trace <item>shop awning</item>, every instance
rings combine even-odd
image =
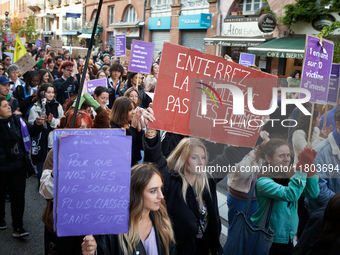
[[[248,48],[248,52],[260,56],[269,57],[284,58],[303,59],[304,55],[305,43],[305,37],[285,37],[281,38],[277,38],[273,40],[263,43],[257,46]]]
[[[206,46],[213,45],[217,46],[236,47],[250,47],[259,45],[267,40],[269,38],[260,37],[244,38],[238,37],[240,38],[222,37],[214,37],[210,38],[204,38],[204,41]]]
[[[78,38],[83,38],[90,39],[91,38],[91,34],[84,33],[80,35],[79,34]]]

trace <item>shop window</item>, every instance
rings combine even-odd
[[[131,5],[130,5],[127,10],[125,14],[124,21],[125,22],[136,22],[137,20],[137,14],[134,7]]]
[[[114,6],[109,6],[109,25],[114,23],[114,10],[115,12]]]
[[[244,11],[256,11],[263,7],[264,7],[268,4],[263,0],[240,0],[239,3],[239,10]]]
[[[201,8],[205,7],[209,7],[209,4],[207,0],[183,0],[181,1],[182,7],[182,9],[189,8],[194,8],[201,7]]]
[[[165,10],[169,10],[171,9],[170,4],[171,4],[171,0],[151,0],[151,5],[152,9],[158,11]]]

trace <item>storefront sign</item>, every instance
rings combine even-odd
[[[304,55],[303,53],[299,53],[283,52],[274,52],[268,51],[266,56],[268,57],[281,58],[288,58],[299,59],[303,59]]]
[[[233,37],[252,37],[259,36],[268,35],[272,34],[272,32],[268,33],[264,33],[259,29],[258,20],[259,22],[259,17],[255,17],[257,18],[227,18],[224,20],[223,27],[222,35],[224,36]]]
[[[200,13],[202,14],[190,15],[185,15],[179,16],[179,26],[178,24],[179,29],[206,29],[209,27],[211,27],[211,21],[212,15],[210,14]]]
[[[126,35],[124,34],[122,35],[116,35],[115,38],[115,56],[117,57],[121,57],[126,56]]]
[[[149,20],[149,30],[169,30],[171,27],[171,16],[166,16],[168,17],[150,17]]]
[[[260,41],[262,42],[256,42],[238,41],[229,41],[221,39],[222,40],[209,40],[209,38],[208,38],[206,39],[205,40],[205,45],[207,46],[211,46],[213,45],[218,46],[235,47],[251,47],[260,45],[260,44],[264,42]]]
[[[309,101],[312,103],[327,104],[328,90],[332,65],[334,44],[330,41],[324,40],[321,42],[319,37],[307,35],[305,52],[305,56],[302,73],[301,82],[301,88],[304,88],[310,91],[311,95],[311,99]]]
[[[140,35],[140,31],[139,27],[130,27],[126,28],[115,28],[114,31],[114,36],[122,34],[125,34],[127,38],[128,37],[139,37]]]
[[[274,16],[270,14],[264,14],[260,16],[258,22],[258,26],[261,31],[265,33],[269,33],[274,31],[276,27],[276,20]]]

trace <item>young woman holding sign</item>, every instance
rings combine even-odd
[[[124,97],[120,97],[115,100],[112,109],[110,113],[110,122],[111,128],[123,128],[126,130],[126,134],[132,136],[132,157],[131,166],[135,165],[141,159],[141,155],[140,150],[142,150],[142,136],[145,134],[141,127],[141,109],[139,108],[135,109],[136,107],[134,102],[130,98]]]
[[[315,171],[310,171],[316,155],[316,151],[312,150],[310,145],[305,148],[299,155],[299,159],[295,168],[290,168],[291,157],[290,156],[290,149],[288,145],[284,140],[278,139],[272,139],[263,146],[260,146],[256,152],[257,157],[257,161],[263,160],[262,169],[266,166],[267,171],[264,171],[258,176],[259,178],[256,183],[256,196],[258,204],[258,209],[251,218],[256,225],[260,225],[263,216],[269,203],[273,200],[272,211],[269,226],[275,233],[273,242],[269,254],[278,255],[283,254],[285,255],[292,254],[293,248],[293,239],[296,234],[299,220],[298,213],[298,201],[301,196],[312,198],[316,198],[319,193],[318,176]]]
[[[112,235],[86,236],[82,245],[82,251],[83,255],[87,255],[98,254],[98,255],[107,254],[115,255],[122,254],[128,255],[137,254],[146,254],[171,255],[175,254],[174,236],[170,220],[168,216],[165,203],[163,198],[162,189],[163,182],[162,177],[158,170],[151,164],[142,164],[134,166],[131,170],[131,185],[130,194],[129,217],[129,230],[126,234]]]
[[[200,140],[195,138],[183,138],[166,161],[162,154],[159,134],[153,129],[147,128],[145,132],[144,149],[144,161],[148,162],[152,162],[156,164],[164,179],[164,194],[167,206],[168,213],[172,221],[174,230],[177,251],[179,255],[196,255],[219,254],[222,250],[219,240],[221,229],[221,224],[218,210],[216,188],[216,181],[205,169],[208,160],[206,148]],[[219,157],[213,162],[223,166],[227,160]],[[148,108],[145,117],[149,114],[153,115],[152,109]]]

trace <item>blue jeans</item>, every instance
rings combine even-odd
[[[242,200],[232,197],[228,191],[227,196],[228,214],[228,229],[229,229],[236,215],[237,210],[238,212],[243,211],[244,208],[246,204],[246,200]],[[255,200],[251,202],[250,214],[249,217],[251,217],[257,210],[257,201]]]

